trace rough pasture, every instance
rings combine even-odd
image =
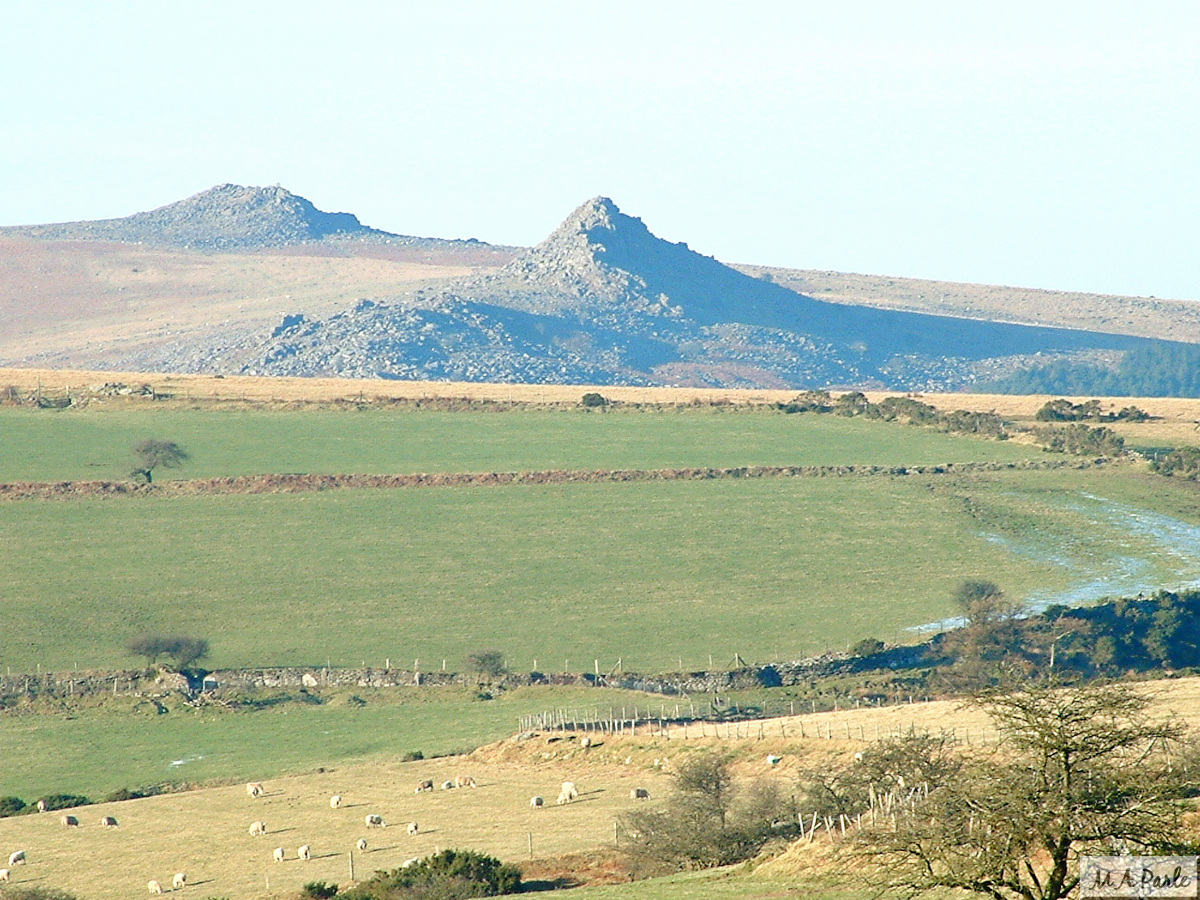
[[[572,759],[541,760],[540,753],[553,748],[538,740],[527,742],[537,763],[453,758],[341,768],[319,774],[265,781],[265,796],[251,801],[242,784],[91,807],[83,827],[63,830],[54,816],[20,816],[0,820],[0,847],[28,847],[29,865],[14,869],[13,884],[33,881],[74,891],[87,900],[116,900],[144,894],[149,878],[168,886],[174,872],[187,871],[188,891],[235,900],[262,895],[268,876],[272,893],[294,891],[313,879],[345,884],[348,876],[348,852],[354,852],[356,876],[366,877],[379,868],[397,867],[406,859],[450,846],[479,849],[515,862],[529,858],[529,834],[537,857],[612,845],[614,819],[627,808],[632,784],[661,783],[663,777],[647,766],[641,749],[632,764],[592,764]],[[588,773],[581,797],[569,806],[533,811],[526,804],[531,792],[552,792],[565,778],[577,775],[583,765]],[[439,781],[451,778],[466,763],[477,773],[478,789],[413,794],[411,785],[426,775]],[[114,831],[91,824],[106,813],[118,817],[122,826]],[[249,823],[262,819],[269,826],[265,838],[247,835]],[[389,827],[365,829],[366,811],[380,814]],[[331,809],[327,799],[336,790],[346,798],[340,809]],[[300,862],[295,848],[309,844],[312,860]],[[286,847],[286,861],[277,864],[271,855],[277,846]],[[421,822],[417,835],[407,833],[409,821]],[[355,846],[365,836],[369,842],[365,853]]]

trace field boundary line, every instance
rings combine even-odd
[[[207,495],[305,493],[344,489],[343,490],[524,485],[552,485],[582,483],[616,483],[781,478],[892,477],[944,475],[984,472],[1070,469],[1084,469],[1104,464],[1104,460],[1061,459],[882,466],[878,465],[700,467],[639,470],[549,470],[497,473],[422,473],[391,475],[349,474],[272,474],[177,480],[152,484],[118,481],[0,482],[0,500],[43,500],[88,497],[173,497]]]

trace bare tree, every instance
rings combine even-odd
[[[875,771],[874,778],[848,771],[841,783],[841,803],[855,802],[864,809],[879,791],[890,790],[891,811],[863,830],[852,851],[878,863],[886,887],[910,896],[953,888],[984,894],[996,900],[1061,900],[1078,885],[1078,856],[1176,847],[1180,838],[1180,799],[1190,788],[1194,771],[1169,755],[1168,746],[1182,738],[1181,726],[1148,717],[1147,698],[1124,685],[1059,688],[1038,685],[1013,694],[996,693],[975,698],[999,727],[1004,743],[989,752],[959,752],[949,759],[944,742],[909,739],[903,749],[893,741],[864,752],[860,767]],[[890,773],[892,786],[879,782],[880,773]]]
[[[135,460],[135,466],[131,472],[131,476],[142,476],[147,484],[152,483],[152,471],[157,468],[175,468],[186,462],[190,457],[189,453],[177,442],[152,439],[137,442],[132,449]]]

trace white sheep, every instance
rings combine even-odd
[[[299,859],[306,861],[311,860],[311,849],[309,845],[303,845],[298,848],[297,853]]]
[[[251,836],[261,836],[267,834],[267,827],[264,821],[256,821],[250,825],[248,831]]]
[[[455,788],[455,782],[450,780],[445,780],[441,785],[442,790],[449,790]]]
[[[116,818],[111,816],[103,816],[100,821],[100,826],[107,828],[113,828],[118,827],[118,822]]]
[[[26,864],[27,862],[25,850],[19,850],[11,853],[8,860],[8,865],[11,867],[20,864]]]
[[[419,826],[416,820],[408,823],[407,827],[407,831],[409,835],[417,835],[419,831]]]
[[[531,808],[539,809],[544,806],[544,801],[543,797],[539,796],[533,796],[530,800],[529,804]]]
[[[420,857],[414,857],[406,860],[401,863],[401,868],[409,868],[415,865],[420,861]]]
[[[571,802],[571,799],[569,795],[565,793],[560,793],[556,800],[556,804],[560,806]]]
[[[368,814],[365,818],[365,825],[368,827],[386,827],[382,816],[375,814]]]
[[[421,793],[427,791],[434,791],[434,783],[430,778],[419,783],[415,790],[415,793]]]
[[[77,817],[73,815],[66,814],[61,817],[61,824],[65,827],[79,827],[79,821]]]
[[[0,882],[6,883],[10,881],[10,869],[4,868],[0,870]]]
[[[160,883],[156,880],[150,880],[147,884],[148,892],[152,894],[163,894],[163,889]]]
[[[263,784],[256,782],[246,783],[245,789],[248,796],[252,798],[257,798],[263,795],[265,791]]]
[[[273,850],[273,858],[276,863],[281,863],[285,861],[286,855],[285,849],[282,847],[278,847]]]
[[[342,799],[340,795],[334,795],[330,796],[329,803],[331,809],[336,809],[340,807]]]
[[[464,788],[469,787],[473,788],[477,787],[476,779],[469,775],[459,776],[455,778],[455,786],[459,788]]]
[[[178,872],[173,877],[172,886],[173,890],[180,890],[186,887],[187,876],[185,872]]]
[[[650,798],[650,794],[648,790],[644,788],[633,788],[630,792],[630,798],[634,800],[647,800]]]
[[[45,813],[48,809],[48,805],[45,799],[39,799],[37,802],[37,808],[39,813]]]
[[[768,763],[773,766],[777,765],[781,761],[782,757],[778,756],[779,755],[768,754],[766,758]]]
[[[579,744],[581,748],[586,749],[590,748],[593,742],[591,738],[587,736],[583,736],[580,740]]]
[[[360,838],[356,843],[357,849],[361,852],[365,852],[368,847],[368,841],[364,838]]]
[[[569,802],[575,799],[580,795],[573,781],[563,781],[561,789],[561,793],[567,796]]]

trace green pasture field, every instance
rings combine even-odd
[[[1068,579],[1052,562],[1022,557],[986,537],[952,484],[983,494],[1007,481],[906,476],[427,488],[319,493],[12,502],[0,507],[0,604],[21,630],[6,635],[0,664],[18,671],[130,666],[138,662],[123,649],[129,638],[148,633],[186,634],[211,640],[210,667],[391,665],[460,668],[466,653],[485,648],[502,649],[513,669],[547,671],[609,669],[620,659],[632,671],[693,670],[732,660],[771,661],[837,649],[869,635],[896,641],[904,628],[949,616],[951,591],[965,578],[987,577],[1020,596],[1039,587],[1064,587]],[[1066,516],[1062,528],[1086,529],[1090,522]]]
[[[94,408],[51,410],[0,408],[0,482],[122,479],[132,470],[131,445],[146,438],[178,441],[192,454],[183,468],[155,473],[156,479],[283,473],[345,473],[404,474],[416,472],[498,472],[555,469],[645,469],[672,467],[768,465],[901,465],[1042,458],[1042,452],[1031,445],[948,435],[929,429],[826,415],[789,415],[762,408],[683,407],[597,412],[532,408],[493,412],[398,409],[335,410],[329,409],[148,408]]]
[[[645,695],[608,689],[553,687],[521,688],[499,693],[492,701],[475,699],[473,689],[440,688],[328,689],[313,692],[323,703],[289,702],[257,709],[193,708],[168,698],[165,713],[157,713],[148,701],[134,696],[78,703],[58,709],[12,710],[0,717],[0,747],[4,748],[0,772],[0,795],[18,796],[29,802],[47,793],[74,793],[98,800],[115,790],[164,783],[202,783],[217,780],[260,780],[315,770],[322,766],[397,758],[417,750],[427,757],[462,752],[514,733],[520,716],[560,707],[606,706],[645,701]]]
[[[466,653],[499,648],[517,671],[606,671],[620,659],[628,671],[694,670],[727,664],[736,653],[749,662],[766,662],[844,648],[863,637],[906,640],[905,629],[952,615],[951,593],[963,579],[991,579],[1017,598],[1048,600],[1065,591],[1120,594],[1198,580],[1200,501],[1195,490],[1119,468],[1076,471],[1019,471],[947,476],[805,478],[340,491],[300,495],[248,495],[9,502],[0,507],[0,605],[19,628],[4,635],[0,665],[15,671],[129,667],[138,661],[123,649],[129,638],[148,633],[187,634],[211,640],[210,667],[383,665],[461,668]]]

